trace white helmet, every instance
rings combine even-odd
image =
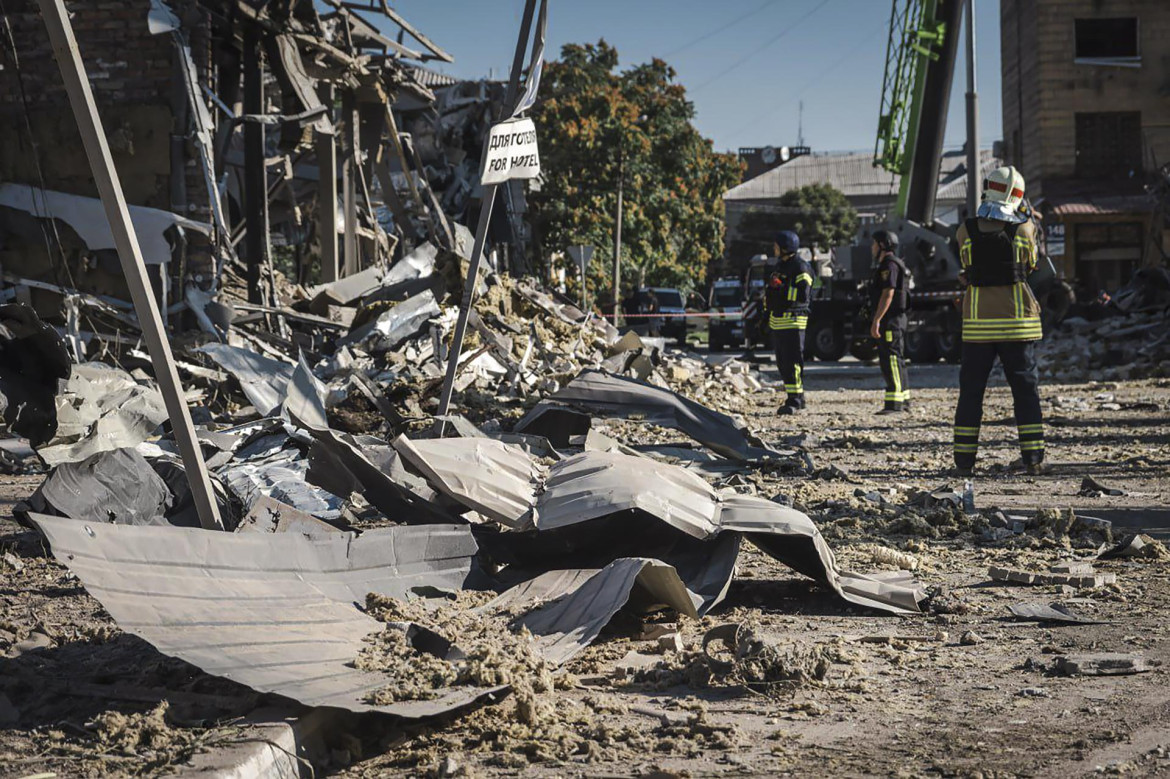
[[[1004,166],[991,171],[983,181],[982,200],[977,212],[977,217],[1019,224],[1024,222],[1028,219],[1018,211],[1024,198],[1025,183],[1021,174],[1013,166]]]

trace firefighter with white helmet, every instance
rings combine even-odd
[[[959,383],[960,391],[954,426],[954,461],[959,474],[971,474],[976,460],[986,386],[996,358],[1000,362],[1013,395],[1022,466],[1031,474],[1043,472],[1044,438],[1034,345],[1042,336],[1040,306],[1025,280],[1036,267],[1038,256],[1034,224],[1021,210],[1026,182],[1014,167],[1007,166],[990,171],[983,183],[982,201],[975,218],[967,219],[956,231],[966,288],[962,302],[963,347]]]

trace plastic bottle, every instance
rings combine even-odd
[[[973,484],[971,480],[967,478],[962,496],[963,513],[970,514],[975,513],[976,509],[975,504]]]

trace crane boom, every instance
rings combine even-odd
[[[905,218],[926,226],[933,221],[934,203],[951,85],[958,46],[958,35],[964,0],[893,0],[874,164],[901,176],[898,200],[890,220]]]

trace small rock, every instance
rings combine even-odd
[[[1050,697],[1050,693],[1043,688],[1037,687],[1022,688],[1018,693],[1019,696],[1024,697],[1045,698]]]
[[[662,654],[679,653],[683,651],[684,645],[681,635],[676,632],[658,637],[658,649]]]
[[[6,566],[15,572],[21,572],[26,565],[17,556],[10,552],[5,552],[1,558]]]
[[[959,644],[968,646],[975,645],[985,642],[985,639],[979,634],[970,630],[963,633],[959,640]]]

